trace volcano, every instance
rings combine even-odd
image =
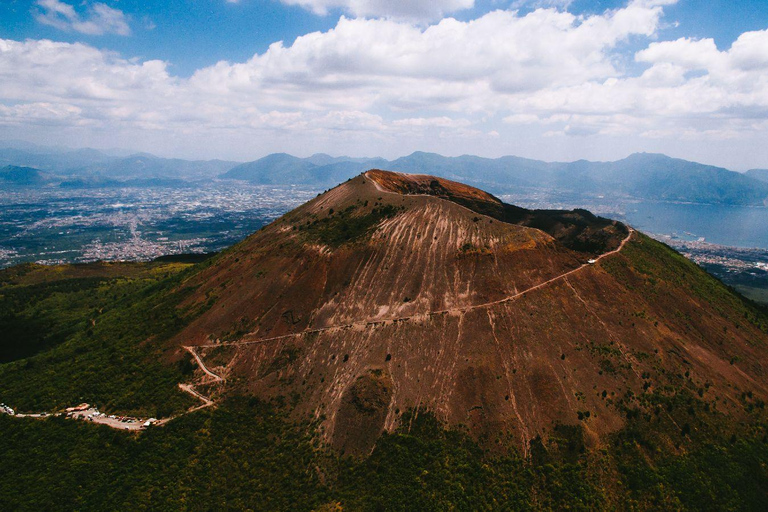
[[[586,211],[529,210],[509,205],[478,189],[436,177],[370,170],[314,198],[208,262],[184,284],[195,289],[182,306],[206,310],[171,340],[181,354],[190,349],[207,371],[223,378],[212,385],[223,394],[251,393],[266,399],[283,397],[295,405],[295,415],[317,420],[328,443],[346,453],[367,454],[384,431],[393,431],[426,410],[450,426],[466,429],[475,439],[490,443],[506,438],[527,454],[535,439],[545,438],[562,425],[581,425],[587,446],[598,447],[606,436],[624,427],[628,410],[665,416],[654,397],[672,397],[685,392],[723,414],[739,419],[745,414],[741,396],[768,397],[765,324],[752,305],[673,250],[616,221],[597,217]]]

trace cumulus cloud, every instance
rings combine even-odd
[[[257,94],[261,97],[279,87],[279,101],[300,101],[304,98],[336,108],[335,102],[352,103],[361,108],[380,102],[397,109],[437,108],[480,109],[495,108],[494,99],[507,94],[528,93],[542,89],[573,85],[617,75],[609,52],[615,45],[633,35],[652,35],[662,12],[659,7],[640,7],[634,3],[625,9],[585,19],[553,10],[538,10],[522,17],[512,11],[495,11],[473,21],[462,22],[449,18],[425,29],[390,20],[349,19],[342,17],[334,29],[324,33],[314,33],[299,37],[290,48],[276,42],[266,52],[243,63],[221,63],[197,72],[190,81],[194,86],[220,95]]]
[[[308,9],[319,15],[324,15],[333,9],[340,9],[357,17],[389,18],[428,21],[438,19],[446,14],[466,9],[472,8],[475,0],[281,0],[284,4],[293,5],[298,5]],[[227,0],[231,2],[238,0]]]
[[[100,35],[111,33],[125,36],[130,35],[131,31],[125,14],[118,9],[114,9],[103,3],[94,3],[89,5],[85,17],[78,13],[73,6],[59,0],[37,0],[36,4],[37,8],[33,11],[35,17],[38,22],[63,30],[70,30],[89,35]]]
[[[587,137],[726,139],[745,133],[765,133],[768,123],[768,30],[744,33],[728,49],[720,50],[711,39],[654,41],[667,0],[635,0],[623,8],[591,16],[577,16],[558,9],[539,9],[526,14],[500,10],[467,22],[446,19],[425,28],[392,19],[341,19],[332,30],[304,35],[288,47],[280,41],[245,62],[221,62],[199,70],[187,79],[171,75],[167,62],[129,59],[85,45],[39,41],[0,41],[0,125],[46,124],[125,133],[147,132],[191,136],[270,140],[348,144],[376,139],[409,144],[435,136],[465,144],[467,140],[503,139],[511,133]],[[641,73],[630,73],[617,63],[622,41],[646,39],[647,45],[635,54]]]

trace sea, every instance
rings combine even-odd
[[[714,244],[734,247],[768,249],[768,207],[753,207],[657,202],[648,201],[627,204],[624,208],[624,217],[627,223],[641,231],[659,235],[668,235],[681,240],[690,241],[704,241]]]
[[[732,247],[768,250],[768,207],[754,207],[654,201],[620,196],[613,197],[575,194],[539,189],[532,189],[496,194],[505,202],[532,209],[566,209],[583,208],[601,216],[622,221],[650,235],[668,236],[681,241],[700,241],[712,244]]]

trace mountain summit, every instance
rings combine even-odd
[[[15,468],[0,480],[0,501],[10,509],[178,509],[181,502],[193,509],[316,510],[764,510],[768,493],[767,363],[768,315],[673,250],[624,225],[583,211],[534,211],[512,206],[477,188],[433,176],[368,170],[293,210],[226,251],[192,264],[188,258],[141,263],[106,262],[82,265],[21,265],[0,272],[0,390],[0,467]]]
[[[523,452],[564,425],[582,425],[588,446],[599,446],[605,435],[623,428],[628,414],[656,414],[659,422],[670,416],[665,404],[686,398],[738,418],[741,392],[767,398],[765,345],[768,337],[750,305],[692,263],[665,246],[621,224],[583,211],[534,211],[511,206],[476,188],[436,177],[370,170],[304,204],[211,261],[185,284],[195,289],[183,306],[208,308],[173,339],[192,350],[211,371],[226,378],[226,392],[248,391],[262,397],[292,397],[299,415],[320,419],[325,438],[346,453],[368,453],[382,432],[393,430],[425,409],[450,425],[466,427],[475,438],[491,443],[508,433]]]

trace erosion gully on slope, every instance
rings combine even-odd
[[[354,328],[370,328],[389,324],[417,319],[423,319],[439,315],[463,313],[514,301],[532,292],[564,279],[594,265],[605,258],[620,252],[631,239],[635,231],[627,225],[629,232],[616,249],[605,253],[574,269],[509,296],[490,302],[469,306],[432,311],[415,315],[363,321],[312,329],[306,329],[302,331],[278,336],[261,338],[256,340],[224,342],[181,347],[189,352],[205,376],[199,381],[195,383],[178,383],[179,389],[191,395],[203,403],[180,414],[155,421],[152,425],[161,426],[178,417],[215,405],[216,401],[211,397],[205,396],[196,390],[195,386],[225,382],[225,378],[211,371],[205,364],[196,349],[216,347],[249,345],[302,336],[315,333],[338,331]],[[144,428],[126,428],[123,424],[103,423],[110,427],[122,430],[140,430]],[[396,194],[398,193],[384,189],[375,181],[364,175],[381,193]],[[41,414],[17,415],[23,417],[43,418],[48,416]]]
[[[551,284],[564,279],[586,268],[594,265],[604,258],[620,252],[634,234],[634,229],[628,227],[629,233],[617,248],[599,256],[590,263],[586,263],[574,269],[512,295],[490,302],[468,306],[432,311],[415,315],[406,316],[375,320],[369,320],[305,330],[298,332],[278,336],[261,338],[256,340],[224,342],[195,345],[206,348],[230,346],[238,346],[254,344],[301,336],[314,333],[329,332],[354,328],[367,328],[416,319],[421,319],[439,315],[461,313],[486,308],[513,301],[529,293],[543,288]]]

